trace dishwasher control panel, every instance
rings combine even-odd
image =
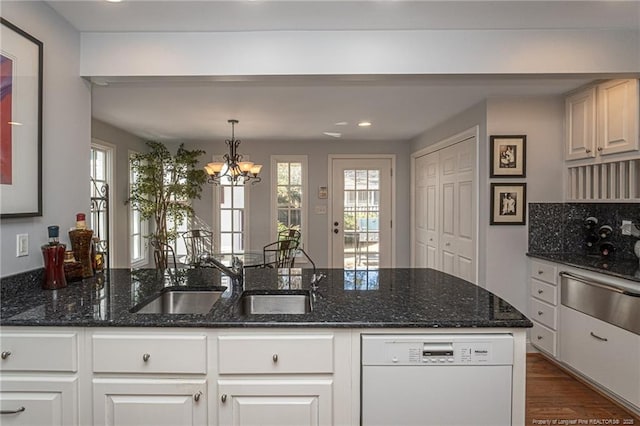
[[[456,335],[435,335],[362,335],[362,359],[363,365],[498,365],[511,364],[513,359],[513,339],[511,335],[505,334],[488,335],[484,334]]]

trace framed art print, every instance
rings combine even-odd
[[[507,177],[511,178],[520,177],[522,178],[526,177],[526,135],[506,135],[502,136],[490,136],[490,177],[493,178]]]
[[[491,183],[491,208],[490,225],[524,225],[526,220],[526,183]]]
[[[0,103],[2,120],[0,121],[0,218],[42,216],[42,119],[43,43],[4,19],[0,18],[0,38],[2,42],[0,54]]]

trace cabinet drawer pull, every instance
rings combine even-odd
[[[598,147],[597,149],[598,151],[602,151],[603,149],[603,147]]]
[[[11,354],[11,352],[9,351],[3,351],[0,355],[1,358],[3,359],[7,359]]]
[[[536,292],[539,294],[543,294],[544,291],[540,289]]]
[[[538,275],[541,275],[545,272],[543,270],[539,270],[537,271]]]
[[[149,353],[145,353],[142,358],[145,363],[149,361],[150,357],[150,354]]]
[[[199,401],[202,395],[202,391],[198,391],[194,396],[194,400],[197,402]]]
[[[224,403],[225,403],[227,399],[227,395],[226,394],[222,394],[221,397],[221,402]]]
[[[601,337],[597,335],[592,332],[590,332],[590,335],[598,340],[605,342],[609,341],[608,340],[607,338]]]
[[[543,315],[543,311],[539,311],[537,312],[539,316]]]
[[[23,406],[15,410],[1,410],[0,413],[1,415],[8,414],[18,414],[25,411],[27,409]]]
[[[539,335],[537,337],[538,340],[542,340],[543,338],[543,336]]]
[[[274,354],[272,357],[273,362],[276,363],[278,362],[278,354]]]

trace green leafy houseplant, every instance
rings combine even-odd
[[[163,269],[167,267],[167,250],[162,249],[177,238],[175,227],[172,231],[168,226],[168,220],[176,226],[181,224],[194,213],[189,200],[201,197],[202,186],[206,181],[206,173],[198,166],[199,158],[206,151],[198,150],[187,150],[181,143],[174,156],[161,142],[150,141],[146,143],[149,148],[149,152],[134,154],[131,159],[132,172],[135,177],[128,200],[140,213],[142,219],[153,219],[154,229],[148,236],[154,245],[154,256],[157,268]]]

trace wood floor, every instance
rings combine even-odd
[[[539,354],[527,354],[526,416],[525,425],[543,424],[556,425],[633,425],[640,426],[640,418],[634,416],[605,397],[590,388],[556,366]]]

